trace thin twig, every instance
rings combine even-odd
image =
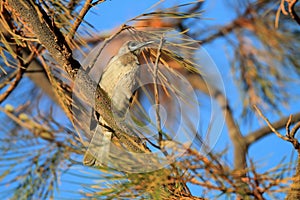
[[[294,137],[295,133],[299,130],[300,126],[300,122],[298,122],[292,130],[292,132],[288,132],[287,131],[286,136],[281,135],[273,126],[269,121],[262,113],[259,108],[255,105],[254,106],[254,107],[257,112],[265,121],[269,127],[278,137],[291,143],[298,152],[299,154],[300,152],[300,145],[297,139],[295,138]],[[286,128],[288,130],[290,130],[289,125],[292,122],[288,122],[292,120],[291,117],[290,117],[287,123]]]
[[[288,12],[286,11],[284,3],[286,0],[281,0],[280,7],[281,10],[284,15],[288,15]]]
[[[298,15],[297,14],[294,9],[295,5],[298,1],[299,0],[286,0],[288,3],[288,10],[291,17],[293,19],[300,25],[300,19]]]
[[[290,135],[293,139],[296,133],[300,128],[300,120],[299,122],[295,124],[295,125],[292,129],[290,133]]]
[[[95,6],[105,1],[106,0],[99,0],[94,2],[93,1],[92,6]]]
[[[18,72],[18,70],[13,71],[11,74],[10,74],[6,76],[5,80],[1,83],[0,84],[0,89],[4,88],[6,85],[10,84],[11,80],[13,80],[16,76]]]
[[[266,126],[247,134],[246,139],[246,140],[248,144],[249,145],[253,144],[256,141],[262,138],[267,136],[268,135],[272,132],[268,126]],[[272,124],[275,129],[281,129],[285,127],[286,127],[286,123],[289,119],[289,117],[283,117],[277,121],[273,122]],[[300,112],[293,114],[293,118],[291,120],[291,124],[294,124],[300,121]]]
[[[128,29],[133,28],[130,26],[126,26],[128,25],[123,24],[120,29],[120,30],[116,32],[116,33],[112,35],[108,38],[104,40],[103,44],[102,44],[94,58],[85,70],[86,70],[86,73],[89,73],[90,71],[94,66],[100,56],[100,55],[107,44],[120,34],[125,30]]]
[[[300,19],[296,12],[295,12],[294,8],[296,4],[299,1],[297,0],[281,0],[280,6],[278,10],[279,11],[280,11],[285,15],[291,15],[289,16],[293,19],[300,25]],[[275,23],[277,29],[278,26],[279,14],[277,14],[276,17],[276,21]],[[285,2],[287,2],[288,6],[288,11],[286,11],[285,6]]]
[[[290,115],[288,120],[286,124],[286,132],[289,133],[290,133],[290,127],[292,119],[292,115]]]
[[[162,35],[159,46],[157,50],[156,61],[155,59],[154,70],[154,92],[155,96],[156,110],[156,120],[158,131],[158,136],[159,136],[158,140],[159,144],[161,144],[162,138],[161,121],[161,120],[159,112],[159,93],[157,81],[158,81],[158,75],[157,77],[158,69],[158,65],[161,55],[161,51],[163,44],[165,40],[164,39],[164,35]]]
[[[18,70],[17,71],[15,78],[15,80],[11,83],[9,87],[4,93],[0,95],[0,103],[2,103],[12,92],[18,85],[22,78],[28,66],[28,64],[24,65],[23,61],[18,57],[19,63],[20,63],[19,67],[20,66]]]
[[[163,136],[162,138],[161,120],[159,112],[159,96],[158,83],[157,85],[158,79],[158,75],[159,69],[158,71],[158,66],[161,56],[162,52],[162,48],[165,41],[164,37],[164,33],[161,37],[158,49],[157,48],[156,59],[154,65],[153,73],[154,77],[154,90],[156,107],[156,120],[158,132],[158,137],[159,135],[158,141],[159,147],[162,151],[165,156],[168,157],[169,155],[167,151],[162,147],[162,142]],[[191,193],[187,185],[183,182],[181,182],[182,184],[182,186],[185,192],[190,195]],[[180,177],[179,172],[178,174],[177,166],[174,165],[174,163],[172,163],[170,164],[174,171],[173,172],[177,175],[175,176]]]
[[[255,105],[253,106],[255,110],[256,110],[260,117],[262,117],[269,127],[278,137],[284,140],[289,141],[289,138],[282,135],[275,129],[268,119],[264,116],[259,108]]]
[[[92,6],[92,0],[87,0],[84,4],[78,16],[77,16],[73,26],[71,27],[70,31],[67,36],[67,40],[70,40],[67,42],[69,42],[74,38],[75,34],[75,33],[83,20],[84,17]]]

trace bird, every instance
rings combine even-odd
[[[136,90],[139,86],[138,80],[140,69],[140,65],[138,57],[143,49],[155,41],[142,41],[130,40],[123,44],[116,55],[109,61],[100,78],[99,85],[107,94],[111,100],[112,106],[112,110],[114,117],[118,122],[119,128],[123,130],[124,132],[133,134],[129,127],[124,122],[132,101],[136,93]],[[107,122],[99,115],[96,111],[94,115],[98,123],[95,129],[95,132],[89,146],[92,154],[88,152],[85,154],[83,164],[90,166],[103,166],[107,165],[112,137],[114,132]]]

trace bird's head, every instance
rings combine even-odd
[[[123,54],[124,52],[124,54],[130,52],[135,54],[139,54],[140,52],[143,48],[144,47],[148,45],[153,43],[155,41],[148,41],[144,42],[138,41],[129,41],[125,43],[120,49],[119,54]]]

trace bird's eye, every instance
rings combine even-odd
[[[132,49],[136,47],[138,43],[136,41],[132,41],[128,43],[130,44],[128,45],[130,49]]]

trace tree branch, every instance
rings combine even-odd
[[[246,158],[247,146],[244,138],[241,133],[239,128],[234,119],[232,111],[224,94],[216,88],[212,86],[208,83],[204,81],[202,77],[197,74],[188,74],[187,77],[193,87],[198,89],[201,91],[217,100],[223,112],[227,127],[230,138],[234,146],[234,165],[236,170],[240,170],[245,169],[246,165]]]
[[[9,7],[10,5],[29,26],[41,44],[48,50],[50,54],[59,65],[67,72],[70,77],[74,80],[76,76],[77,70],[81,67],[79,62],[72,57],[72,52],[70,48],[66,42],[64,37],[60,31],[56,28],[47,15],[38,5],[34,5],[32,1],[26,0],[7,0]],[[69,119],[73,122],[73,117],[70,110],[70,97],[62,90],[52,74],[49,66],[44,64],[44,68],[48,76],[52,86],[57,94],[59,102]]]
[[[27,43],[27,45],[23,45],[20,49],[20,55],[21,60],[27,60],[28,66],[24,75],[28,77],[35,83],[37,87],[41,88],[43,92],[47,94],[53,101],[59,104],[58,98],[57,98],[45,71],[40,61],[36,57],[39,52],[32,50],[33,44],[30,49],[30,44]],[[6,40],[12,50],[15,52],[18,47],[15,37],[18,37],[17,33],[13,32],[14,28],[14,22],[11,15],[7,10],[8,9],[3,9],[2,13],[3,21],[1,21],[0,30],[2,34],[4,40]],[[5,79],[9,82],[14,78],[17,71],[17,69],[10,77]],[[2,88],[9,83],[0,84],[0,88]]]
[[[265,127],[259,129],[255,131],[250,133],[245,137],[247,145],[250,145],[268,135],[272,133],[272,131],[269,126],[265,126]],[[285,127],[287,122],[289,119],[289,117],[284,117],[273,123],[272,124],[272,125],[276,130],[281,129]],[[290,123],[293,124],[299,121],[300,121],[300,112],[296,113],[291,115],[294,117],[292,118]]]
[[[46,48],[50,53],[53,58],[57,61],[59,65],[63,67],[73,80],[75,78],[76,72],[73,70],[81,68],[79,62],[72,57],[72,52],[65,40],[65,39],[59,30],[55,26],[51,21],[44,11],[37,6],[38,5],[33,5],[31,1],[25,0],[8,0],[9,5],[21,15],[23,20],[29,24],[38,39]],[[37,9],[39,12],[41,13],[37,13]]]
[[[238,17],[230,23],[219,28],[219,30],[213,34],[211,34],[207,37],[203,39],[200,38],[199,44],[203,45],[204,44],[211,42],[216,39],[222,36],[225,36],[233,31],[238,28],[253,29],[253,25],[252,18],[247,16],[249,15],[249,8],[251,7],[248,7],[245,12],[245,13]]]

